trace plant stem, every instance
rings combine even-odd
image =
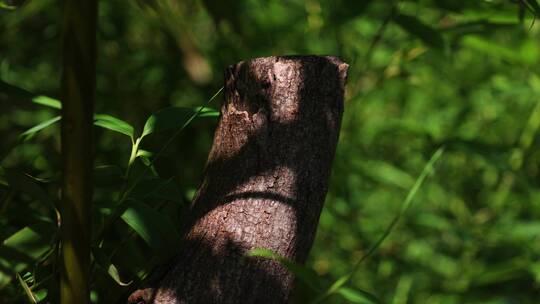
[[[142,138],[140,136],[139,139],[138,137],[134,143],[133,143],[131,152],[127,167],[125,175],[126,183],[128,179],[130,171],[137,156],[138,151],[140,143]]]
[[[65,0],[63,5],[62,40],[62,109],[61,138],[63,174],[60,211],[61,217],[61,231],[62,255],[60,277],[60,298],[62,304],[69,304],[73,303],[84,304],[90,303],[90,288],[89,284],[91,224],[92,179],[93,155],[93,141],[92,136],[93,112],[95,91],[97,4],[97,0]]]
[[[100,242],[102,239],[105,233],[112,225],[116,220],[124,211],[126,207],[126,202],[130,194],[133,190],[144,177],[146,173],[180,133],[201,113],[205,106],[201,106],[199,110],[195,113],[176,131],[156,154],[154,158],[150,162],[134,180],[134,182],[129,187],[127,178],[129,173],[130,164],[136,159],[137,153],[133,150],[138,150],[138,146],[142,138],[137,139],[133,146],[126,174],[126,182],[124,185],[123,189],[120,193],[120,197],[116,208],[106,221],[102,230],[97,235],[95,241]],[[206,102],[209,104],[223,91],[224,87],[222,87]]]

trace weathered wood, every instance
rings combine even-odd
[[[277,262],[263,258],[245,257],[246,253],[255,248],[267,248],[298,263],[304,263],[311,247],[327,190],[327,186],[339,132],[343,108],[344,87],[348,65],[333,56],[280,56],[254,59],[236,64],[226,69],[225,100],[221,108],[221,116],[209,156],[204,179],[192,204],[190,216],[185,229],[185,242],[171,266],[153,288],[133,293],[130,302],[163,303],[287,303],[294,277]]]

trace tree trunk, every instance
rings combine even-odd
[[[255,248],[267,248],[297,263],[304,263],[312,245],[326,193],[342,117],[344,88],[348,65],[333,56],[280,56],[249,60],[229,67],[225,73],[225,101],[221,108],[221,116],[207,163],[204,179],[191,206],[190,217],[186,225],[184,243],[171,266],[152,288],[137,291],[129,297],[131,303],[287,303],[295,277],[276,261],[262,258],[246,257],[246,253]]]

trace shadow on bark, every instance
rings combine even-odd
[[[226,70],[225,100],[221,108],[221,115],[205,171],[205,177],[193,202],[184,229],[185,241],[166,273],[141,297],[142,303],[286,303],[292,288],[293,276],[276,261],[244,256],[249,250],[261,247],[269,249],[297,263],[304,263],[312,245],[326,193],[343,111],[343,90],[348,66],[335,57],[303,56],[283,56],[254,59],[231,66]],[[133,293],[130,302],[136,300]]]

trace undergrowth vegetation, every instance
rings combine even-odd
[[[128,290],[176,252],[184,207],[189,203],[199,183],[219,112],[224,67],[246,58],[285,54],[335,54],[350,64],[344,118],[329,191],[313,249],[306,267],[295,265],[261,248],[251,254],[281,260],[300,280],[294,293],[295,303],[494,303],[537,303],[540,298],[540,112],[540,25],[533,19],[540,11],[537,0],[444,1],[244,0],[138,1],[103,1],[99,3],[94,182],[91,281],[93,303],[124,302]],[[61,168],[59,120],[60,10],[53,0],[31,0],[17,8],[21,1],[3,1],[0,16],[0,235],[0,303],[58,303],[58,207]]]

